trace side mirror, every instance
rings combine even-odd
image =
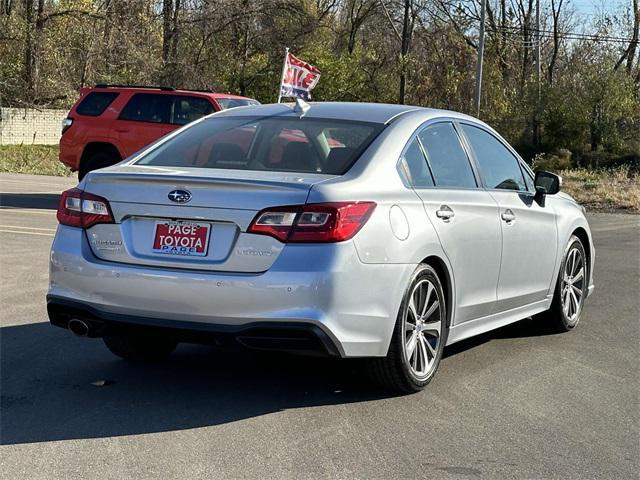
[[[535,175],[535,179],[534,183],[536,192],[534,198],[544,207],[544,199],[545,195],[550,195],[557,194],[560,190],[562,183],[562,179],[560,176],[550,172],[542,171],[538,171]]]
[[[541,190],[545,194],[551,195],[555,194],[559,192],[562,185],[562,179],[560,176],[550,172],[542,171],[538,171],[535,175],[535,179],[534,183],[536,191]]]

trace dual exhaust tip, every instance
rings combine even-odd
[[[68,329],[76,335],[82,337],[88,337],[91,329],[89,324],[83,320],[75,318],[68,321]]]

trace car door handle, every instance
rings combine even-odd
[[[120,133],[124,133],[129,132],[129,128],[125,128],[121,127],[119,128],[115,128],[115,131]]]
[[[455,215],[454,211],[448,206],[446,205],[442,205],[439,210],[436,211],[436,216],[441,219],[445,221],[447,221],[454,217]]]
[[[508,209],[501,214],[501,216],[502,220],[506,222],[508,224],[510,224],[515,221],[516,217],[512,210]]]

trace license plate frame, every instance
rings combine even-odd
[[[152,247],[152,252],[158,254],[191,257],[207,257],[211,241],[211,223],[186,220],[159,220],[155,222]],[[199,240],[204,243],[200,248]]]

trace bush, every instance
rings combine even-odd
[[[583,205],[591,209],[620,211],[625,210],[632,213],[640,213],[640,174],[630,171],[629,166],[609,169],[588,170],[577,168],[566,170],[561,173],[563,180],[562,190],[566,192]]]
[[[568,149],[560,149],[553,153],[544,154],[539,154],[534,157],[532,161],[532,167],[535,171],[542,170],[546,171],[557,172],[571,168],[572,164],[571,158],[572,154]]]
[[[591,151],[589,152],[585,152],[579,156],[577,163],[578,166],[589,169],[610,168],[622,167],[627,166],[633,171],[640,171],[640,152],[630,152],[619,154],[602,151]]]

